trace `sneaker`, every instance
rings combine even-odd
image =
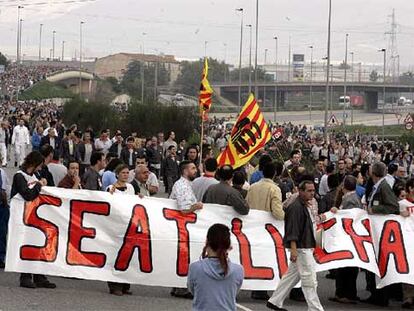
[[[275,305],[269,302],[268,301],[266,305],[267,307],[268,308],[273,310],[286,311],[287,311],[287,309],[278,307]]]
[[[0,261],[0,269],[4,269],[5,267],[5,263],[2,261]]]
[[[251,296],[252,299],[257,300],[268,300],[270,297],[267,292],[268,291],[252,291]]]

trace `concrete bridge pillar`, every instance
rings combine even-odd
[[[378,92],[370,91],[366,91],[365,94],[365,99],[366,103],[365,106],[365,110],[369,112],[373,112],[377,110],[378,108]]]

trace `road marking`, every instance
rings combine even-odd
[[[253,311],[253,310],[248,308],[236,303],[236,306],[240,309],[244,311]]]

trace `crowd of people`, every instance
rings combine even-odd
[[[201,212],[205,203],[223,204],[232,207],[237,214],[248,215],[250,210],[261,210],[271,213],[275,219],[285,222],[284,246],[290,250],[290,266],[272,296],[264,291],[252,291],[252,299],[266,300],[270,309],[283,310],[283,303],[288,296],[292,299],[306,301],[310,310],[324,310],[318,298],[316,273],[313,266],[313,250],[316,245],[314,232],[317,224],[324,220],[324,213],[353,208],[364,209],[370,214],[411,216],[414,205],[414,160],[409,145],[391,141],[382,142],[374,135],[331,133],[328,143],[317,129],[289,124],[272,124],[273,139],[244,166],[236,169],[226,165],[219,168],[215,156],[231,141],[231,133],[224,120],[212,119],[208,124],[207,134],[203,138],[202,155],[200,146],[176,139],[174,131],[160,132],[151,137],[141,138],[136,132],[126,135],[119,130],[80,128],[75,124],[66,127],[62,121],[60,107],[50,101],[34,102],[4,101],[1,108],[0,147],[2,166],[16,166],[19,170],[12,178],[10,198],[7,193],[7,178],[4,170],[0,168],[0,265],[4,267],[9,199],[19,193],[27,201],[37,198],[43,186],[93,190],[128,195],[151,196],[164,192],[172,199],[176,200],[178,209],[184,213]],[[213,224],[207,235],[207,243],[202,255],[204,260],[191,264],[188,279],[188,288],[174,288],[171,292],[172,297],[193,298],[193,307],[198,310],[209,310],[208,306],[216,305],[226,309],[235,309],[236,296],[243,282],[243,268],[228,261],[227,253],[230,249],[230,234],[227,227]],[[391,286],[376,290],[375,275],[365,271],[370,297],[364,301],[375,305],[386,306],[391,298],[400,298],[404,307],[413,305],[414,293],[412,285]],[[336,292],[331,299],[337,303],[354,304],[360,301],[356,285],[359,269],[351,267],[330,271],[327,277],[335,279]],[[54,288],[55,284],[42,275],[21,274],[20,286],[28,288]],[[110,282],[108,286],[111,294],[119,296],[131,294],[130,285]],[[300,279],[302,289],[293,288]],[[223,292],[223,286],[231,289]]]
[[[57,71],[63,70],[62,68],[43,65],[41,66],[17,65],[16,63],[12,63],[7,66],[6,70],[2,73],[0,73],[0,94],[7,99],[13,98],[21,92],[30,87],[35,83],[42,80],[46,79],[47,76]]]

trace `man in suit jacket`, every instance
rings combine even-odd
[[[53,128],[49,128],[48,133],[48,135],[44,136],[41,138],[40,147],[47,144],[51,146],[56,152],[59,152],[61,142],[59,137],[55,135],[55,129]]]
[[[135,168],[136,160],[139,154],[138,150],[136,149],[134,145],[135,143],[135,139],[131,136],[127,138],[126,146],[122,149],[120,154],[120,158],[124,163],[128,165],[129,169],[131,170]]]
[[[395,214],[399,215],[399,207],[398,200],[390,186],[386,180],[387,168],[385,164],[381,162],[377,162],[372,165],[370,174],[374,184],[373,189],[367,200],[368,204],[368,214],[380,214],[384,215]],[[388,306],[389,302],[389,285],[380,289],[376,289],[376,285],[375,274],[367,272],[367,285],[371,294],[369,298],[363,301],[365,302],[380,306]]]

